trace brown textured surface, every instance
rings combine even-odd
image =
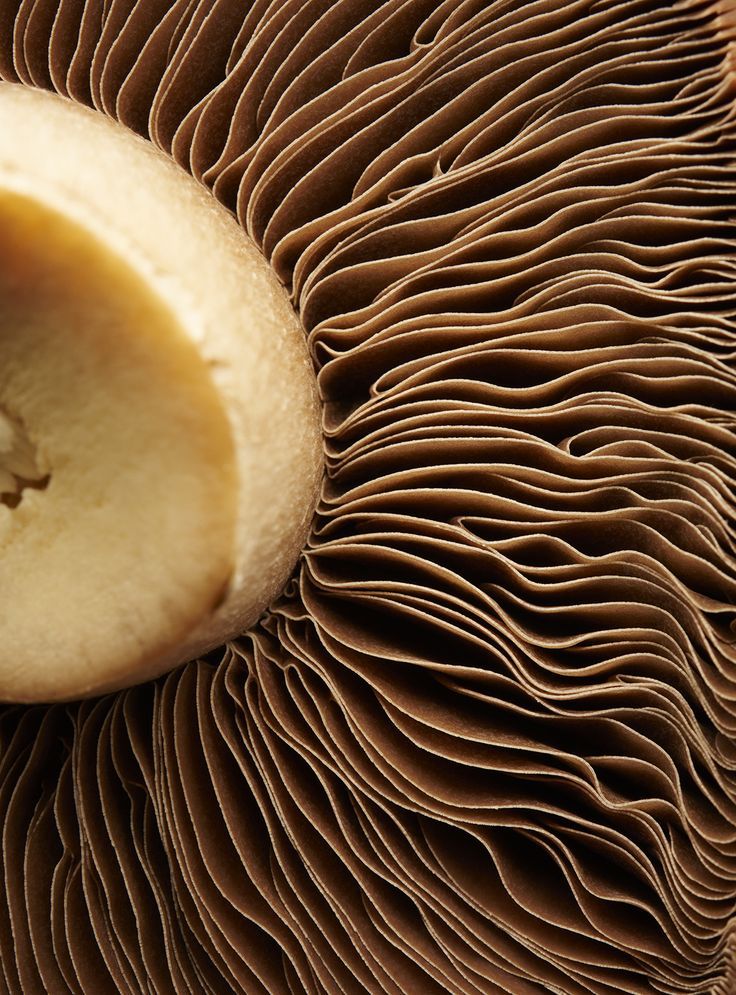
[[[464,0],[252,0],[4,0],[0,5],[0,75],[88,102],[151,137],[230,205],[293,293],[321,373],[329,474],[308,550],[282,602],[234,647],[156,683],[80,707],[5,711],[0,717],[0,811],[6,900],[0,903],[1,990],[10,993],[349,995],[732,994],[736,988],[736,415],[736,81],[732,75],[733,5],[697,2]]]

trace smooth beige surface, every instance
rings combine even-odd
[[[34,470],[6,463],[17,484],[0,509],[0,683],[3,697],[43,699],[129,681],[131,675],[157,669],[157,657],[182,640],[216,604],[232,574],[236,489],[233,442],[227,418],[205,365],[174,319],[138,275],[79,226],[28,198],[0,193],[0,404],[5,428]],[[40,477],[45,486],[21,486],[24,479]]]
[[[210,195],[154,148],[101,116],[54,96],[0,84],[0,631],[0,699],[27,701],[71,698],[134,683],[174,666],[237,634],[254,621],[287,580],[307,535],[321,473],[321,438],[315,381],[298,321],[268,266],[235,223]]]

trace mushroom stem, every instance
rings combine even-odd
[[[322,447],[316,383],[300,323],[267,263],[215,198],[152,146],[113,122],[57,96],[0,83],[0,700],[25,702],[61,700],[101,693],[151,678],[236,636],[253,623],[290,577],[307,536],[322,472]]]

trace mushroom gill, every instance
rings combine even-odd
[[[0,9],[0,77],[86,103],[152,140],[231,209],[291,294],[306,331],[321,390],[327,475],[307,546],[284,593],[254,627],[219,652],[147,685],[77,705],[5,709],[0,715],[0,815],[5,888],[0,903],[0,993],[492,995],[731,995],[736,988],[736,371],[736,32],[732,0],[386,0],[5,0]]]

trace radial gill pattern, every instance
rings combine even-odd
[[[328,471],[308,547],[281,601],[237,643],[158,682],[97,701],[45,709],[7,708],[0,716],[0,811],[4,884],[0,904],[1,992],[64,995],[497,995],[734,995],[736,982],[736,11],[730,0],[27,0],[1,0],[0,76],[82,101],[149,137],[233,210],[293,295],[320,375]]]

